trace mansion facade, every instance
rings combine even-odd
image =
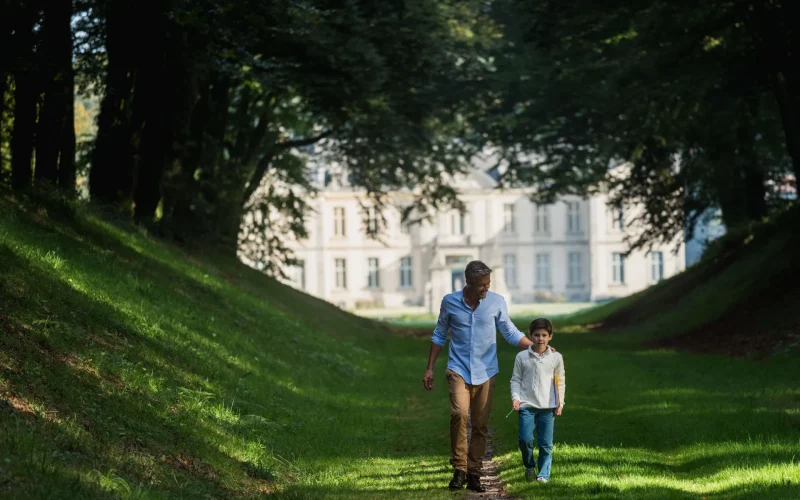
[[[558,301],[595,301],[629,295],[682,271],[685,266],[684,247],[664,246],[625,254],[628,248],[624,241],[627,214],[607,204],[607,198],[601,195],[585,198],[566,196],[549,205],[535,205],[522,190],[497,188],[497,181],[484,169],[477,168],[453,182],[467,210],[463,214],[455,210],[436,214],[432,221],[409,225],[401,222],[401,208],[412,201],[411,192],[392,193],[390,206],[381,214],[365,205],[365,193],[347,185],[345,181],[326,181],[312,202],[313,211],[307,219],[308,238],[289,244],[300,264],[285,270],[292,286],[345,308],[425,306],[430,312],[437,313],[442,295],[464,287],[464,269],[469,260],[480,259],[493,268],[492,290],[504,295],[510,304]],[[377,223],[382,214],[386,224],[377,239],[368,236],[365,226]]]

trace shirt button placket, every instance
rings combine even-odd
[[[475,384],[474,383],[474,365],[473,361],[474,347],[475,349],[474,342],[474,309],[470,314],[470,347],[471,345],[470,352],[470,371],[471,383]]]

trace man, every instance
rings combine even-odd
[[[448,294],[442,300],[437,325],[432,335],[428,363],[423,380],[424,388],[429,391],[433,389],[433,371],[434,365],[447,339],[448,329],[451,336],[446,377],[450,393],[451,413],[450,423],[451,455],[450,461],[454,469],[454,474],[449,486],[452,490],[461,489],[466,482],[468,489],[478,492],[486,491],[480,481],[481,467],[486,445],[487,427],[498,368],[496,344],[496,333],[498,329],[507,341],[523,350],[533,343],[510,321],[504,297],[489,291],[492,270],[481,261],[472,261],[465,268],[466,285],[463,290]],[[467,444],[466,423],[471,412],[472,430],[469,448]]]

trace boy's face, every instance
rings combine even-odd
[[[547,347],[550,340],[551,340],[552,336],[546,329],[537,329],[530,333],[530,338],[536,348],[537,347],[543,349]]]

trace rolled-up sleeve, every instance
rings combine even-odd
[[[449,328],[449,320],[447,312],[446,298],[442,300],[440,307],[440,311],[436,327],[431,338],[431,342],[440,346],[444,347],[446,342]]]
[[[515,346],[517,346],[525,335],[515,326],[508,315],[506,303],[504,299],[499,300],[499,312],[495,320],[497,328],[506,340],[506,341]]]

